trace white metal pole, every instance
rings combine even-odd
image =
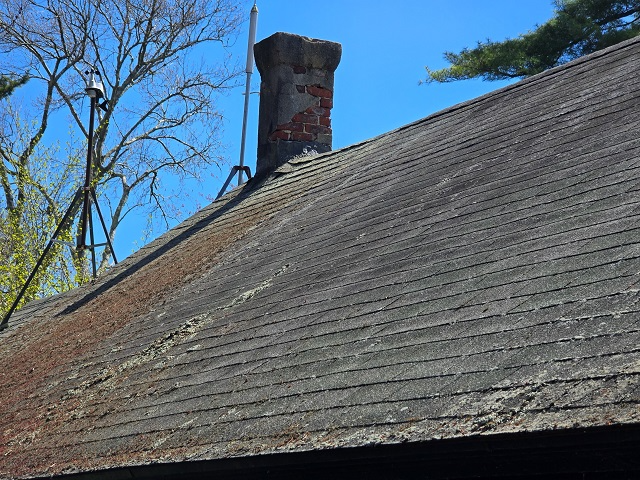
[[[239,166],[243,168],[244,164],[247,122],[251,83],[251,76],[253,71],[254,59],[253,47],[255,43],[256,36],[258,9],[256,3],[253,4],[250,15],[249,38],[248,42],[247,61],[245,72],[246,72],[246,78],[243,121],[240,156]],[[243,171],[241,168],[238,172],[238,185],[243,184]]]

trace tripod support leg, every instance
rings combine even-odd
[[[94,190],[92,187],[91,192],[91,196],[100,221],[101,223],[108,247],[112,257],[116,265],[118,263],[110,238],[108,230],[98,204],[96,195]]]
[[[238,170],[239,169],[235,166],[233,167],[232,167],[231,171],[227,179],[220,190],[217,196],[216,195],[216,200],[222,196],[226,190],[229,184]]]
[[[239,184],[242,178],[241,176],[242,172],[246,173],[249,181],[252,178],[250,168],[247,166],[233,166],[227,179],[220,190],[217,196],[216,195],[216,200],[222,196],[225,192],[228,186],[237,172],[239,175]]]
[[[70,218],[75,207],[79,200],[81,200],[83,191],[81,187],[77,192],[62,219],[37,262],[34,268],[27,279],[24,285],[0,324],[0,331],[1,331],[8,327],[8,321],[22,299],[28,288],[35,277],[45,258],[54,243],[54,241],[58,236]]]

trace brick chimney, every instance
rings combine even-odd
[[[340,61],[342,48],[340,44],[286,33],[279,32],[257,43],[254,48],[256,65],[261,76],[257,162],[256,175],[266,175],[295,156],[307,151],[326,152],[332,149],[332,135],[330,114],[333,103],[334,72]]]

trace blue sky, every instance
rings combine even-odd
[[[443,51],[457,51],[488,38],[499,40],[523,33],[548,20],[553,14],[553,0],[458,0],[454,2],[439,0],[399,0],[392,2],[353,0],[324,0],[320,2],[299,2],[288,0],[259,0],[257,39],[264,39],[279,30],[342,43],[342,59],[335,75],[334,106],[332,116],[334,150],[380,134],[417,120],[440,110],[499,88],[508,82],[464,81],[441,85],[418,85],[425,75],[424,65],[439,69],[445,66]],[[200,198],[200,204],[205,204],[204,197],[216,195],[231,166],[238,163],[242,121],[244,87],[239,87],[220,99],[219,106],[224,116],[227,165],[203,174],[204,182],[194,186],[193,198]],[[141,235],[139,219],[130,218],[121,225],[116,237],[115,246],[119,258],[124,258],[138,246]],[[254,172],[257,134],[258,95],[251,95],[245,162]],[[244,65],[245,60],[249,11],[253,3],[246,0],[247,21],[232,51]],[[254,69],[251,90],[259,90],[259,73]],[[187,211],[196,209],[194,204],[185,206]]]

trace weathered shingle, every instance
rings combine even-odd
[[[34,476],[141,464],[449,438],[472,435],[639,423],[640,333],[640,139],[638,135],[640,41],[634,39],[346,149],[291,161],[268,179],[225,196],[119,265],[92,285],[30,305],[15,314],[0,343],[3,417],[0,421],[1,474]]]

